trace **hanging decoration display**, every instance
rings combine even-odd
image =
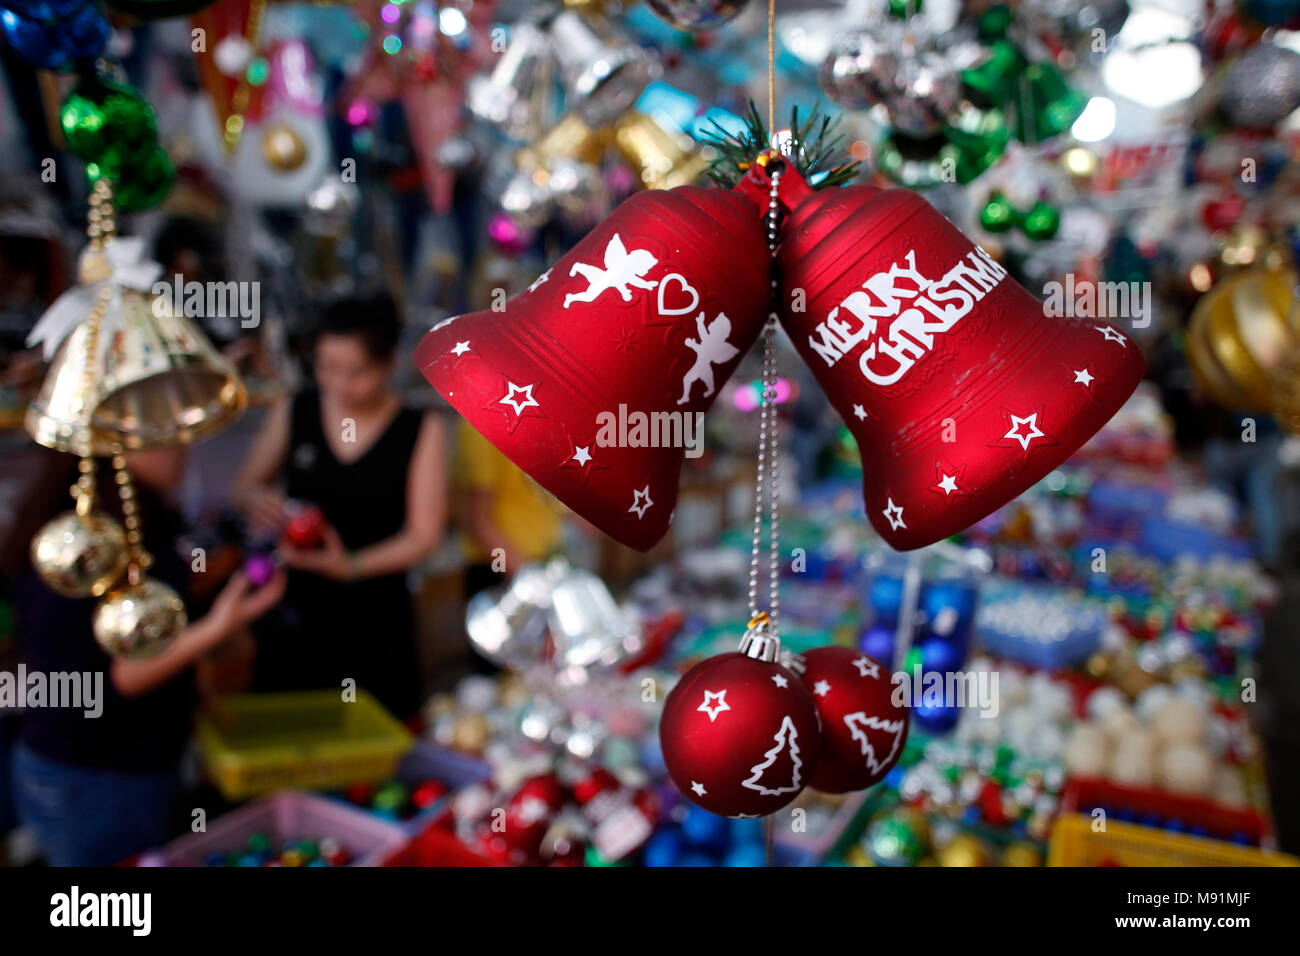
[[[190,18],[193,28],[200,31],[205,41],[193,50],[200,79],[213,107],[224,147],[228,155],[233,155],[238,147],[246,127],[261,118],[263,93],[269,69],[265,59],[257,54],[267,0],[220,0],[196,13]]]

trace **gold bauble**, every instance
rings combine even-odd
[[[263,133],[261,144],[263,155],[266,161],[272,168],[282,172],[290,172],[302,166],[307,157],[307,147],[299,133],[285,122],[274,122]]]
[[[185,628],[188,622],[185,606],[177,592],[166,584],[147,578],[139,583],[114,590],[99,604],[94,615],[93,628],[95,639],[110,656],[126,658],[145,658],[158,653]]]
[[[937,862],[944,867],[981,867],[991,865],[991,855],[986,844],[978,838],[968,834],[959,834],[937,853]]]
[[[486,717],[481,714],[463,714],[456,719],[453,729],[453,745],[456,749],[472,753],[480,753],[486,748],[490,735],[490,727]]]
[[[129,560],[125,532],[118,522],[100,513],[92,513],[84,517],[71,510],[57,516],[42,527],[32,539],[30,549],[31,562],[42,579],[50,588],[67,597],[101,596],[123,576]]]
[[[1041,867],[1043,863],[1041,851],[1033,844],[1026,842],[1016,842],[1006,847],[1003,853],[1001,862],[1004,867]]]

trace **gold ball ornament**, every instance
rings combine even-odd
[[[1043,863],[1041,851],[1033,844],[1026,842],[1018,842],[1007,846],[1003,852],[1001,862],[1004,867],[1041,867]]]
[[[118,522],[102,514],[92,513],[84,517],[70,511],[59,515],[43,526],[32,539],[30,550],[31,562],[43,581],[57,593],[72,598],[102,596],[121,578],[128,564],[128,552],[125,532]]]
[[[94,638],[110,656],[132,659],[145,658],[158,653],[186,627],[188,618],[183,601],[174,589],[161,582],[147,578],[137,584],[129,585],[111,592],[96,609],[93,624]]]
[[[302,166],[307,157],[307,147],[300,134],[285,122],[274,122],[263,133],[261,144],[263,155],[266,161],[272,168],[282,172],[290,172]]]
[[[937,853],[937,862],[944,867],[982,867],[991,865],[991,855],[986,844],[978,838],[968,834],[959,834]]]
[[[455,722],[453,730],[453,746],[459,750],[472,753],[481,753],[486,747],[489,741],[490,733],[490,727],[487,718],[481,714],[474,713],[461,715]]]

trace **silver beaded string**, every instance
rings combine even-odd
[[[765,491],[769,525],[769,586],[767,620],[768,633],[774,638],[779,638],[778,620],[779,610],[779,433],[776,417],[776,364],[775,351],[777,315],[773,309],[769,314],[763,333],[763,361],[761,399],[759,410],[759,432],[754,501],[754,512],[748,594],[751,621],[761,616],[758,606],[758,584]],[[778,192],[781,171],[777,169],[771,173],[767,222],[767,239],[774,268],[777,248]],[[778,292],[778,284],[773,267],[771,283],[771,302],[775,302]]]

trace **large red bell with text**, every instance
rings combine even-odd
[[[523,292],[508,301],[501,311],[484,311],[444,320],[427,333],[415,352],[418,367],[444,398],[498,449],[569,508],[623,544],[645,551],[666,534],[675,507],[683,457],[700,451],[703,415],[761,330],[767,313],[771,266],[762,220],[762,197],[698,186],[636,193]]]
[[[779,251],[784,327],[858,443],[863,463],[865,511],[876,530],[897,550],[913,550],[962,531],[1020,494],[1066,460],[1118,410],[1141,380],[1146,365],[1134,340],[1105,320],[1062,317],[1011,279],[1005,270],[917,194],[905,189],[858,186],[814,192],[790,169],[781,178],[781,202],[787,209]]]

